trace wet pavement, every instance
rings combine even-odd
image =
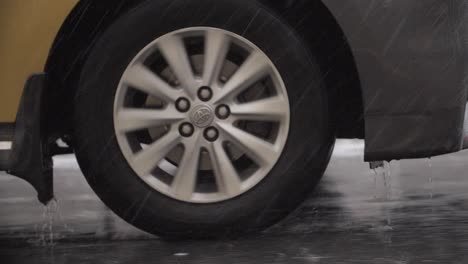
[[[281,223],[262,233],[235,240],[167,242],[138,230],[123,222],[105,207],[87,185],[72,156],[56,158],[55,187],[58,201],[45,208],[37,202],[32,187],[18,179],[0,174],[0,263],[227,263],[452,263],[468,263],[468,152],[422,160],[394,162],[387,164],[385,169],[369,170],[369,165],[363,162],[363,142],[346,140],[338,142],[333,159],[318,189],[306,202],[303,207]]]

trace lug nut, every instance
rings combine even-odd
[[[216,108],[216,116],[220,119],[227,119],[231,113],[230,108],[226,105],[221,105]]]
[[[217,140],[219,136],[219,133],[217,129],[213,127],[208,127],[204,132],[204,136],[206,140],[213,142]]]
[[[193,135],[195,129],[193,125],[189,123],[184,123],[180,125],[179,129],[179,133],[184,137],[189,137]]]
[[[176,102],[176,107],[178,111],[183,112],[187,112],[190,108],[191,107],[190,102],[188,99],[184,98],[179,98]]]
[[[206,87],[201,87],[198,92],[198,96],[200,99],[201,100],[205,102],[210,100],[212,98],[213,94],[213,93],[210,87],[208,87],[204,86]]]

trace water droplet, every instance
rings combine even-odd
[[[73,232],[75,231],[66,224],[60,211],[59,203],[56,199],[52,199],[47,205],[43,207],[42,218],[42,223],[38,225],[35,225],[36,234],[36,238],[27,241],[36,246],[49,247],[53,247],[56,243],[56,241],[59,237],[56,231],[57,221],[62,224],[63,228],[68,232]]]
[[[374,174],[375,194],[373,198],[378,199],[382,202],[383,210],[385,211],[385,215],[386,219],[385,220],[386,224],[390,229],[392,223],[390,215],[389,206],[386,202],[391,200],[392,198],[391,165],[389,162],[384,162],[383,166],[379,166],[374,169]]]
[[[36,232],[38,232],[37,239],[30,240],[30,242],[37,246],[50,247],[55,246],[54,240],[55,236],[54,235],[54,216],[57,209],[57,204],[55,199],[43,207],[42,220],[42,224],[40,224],[40,231],[36,225]]]
[[[431,157],[430,159],[429,157],[427,160],[430,170],[428,174],[428,179],[430,191],[430,197],[431,201],[433,199],[434,185],[432,171],[433,166]]]

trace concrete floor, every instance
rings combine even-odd
[[[0,263],[204,263],[402,263],[468,263],[468,152],[423,160],[393,162],[377,172],[369,170],[368,164],[362,162],[363,143],[359,141],[338,141],[333,159],[321,185],[300,210],[281,223],[261,234],[236,240],[166,242],[133,228],[118,218],[101,203],[85,182],[72,156],[56,158],[55,186],[58,203],[45,208],[36,201],[34,190],[21,180],[1,174],[0,181]]]

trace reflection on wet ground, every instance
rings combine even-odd
[[[303,207],[281,223],[261,234],[234,240],[166,242],[131,227],[118,218],[101,203],[89,188],[72,157],[63,157],[56,159],[56,179],[55,186],[59,204],[49,206],[47,210],[36,201],[34,190],[21,180],[6,176],[0,177],[0,263],[7,263],[192,263],[454,263],[468,263],[468,152],[425,160],[393,162],[376,171],[369,170],[369,166],[362,161],[363,144],[359,141],[339,141],[335,154],[320,186]]]

